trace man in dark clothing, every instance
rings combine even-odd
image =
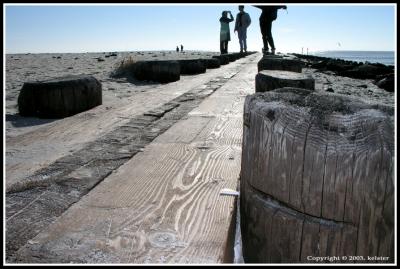
[[[237,14],[235,26],[234,32],[238,31],[238,35],[240,47],[240,53],[244,52],[243,51],[247,52],[247,40],[246,42],[247,36],[247,29],[251,23],[251,21],[250,17],[248,13],[244,12],[244,5],[239,5],[239,11],[241,11]]]
[[[272,30],[272,23],[277,17],[277,13],[278,9],[287,9],[287,5],[273,6],[258,6],[258,5],[254,7],[256,7],[262,9],[262,13],[259,19],[260,25],[260,29],[262,34],[263,44],[264,45],[263,52],[264,54],[268,54],[269,52],[268,42],[270,46],[272,55],[273,54],[275,54],[275,48],[274,41],[272,35],[271,28]]]

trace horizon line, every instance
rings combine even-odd
[[[176,51],[173,49],[167,49],[169,50],[161,49],[155,49],[151,50],[117,50],[113,51],[109,50],[99,51],[92,51],[70,52],[28,52],[30,51],[22,52],[4,52],[4,55],[13,54],[46,54],[67,53],[104,53],[111,52],[109,53],[116,52],[153,52],[172,51]],[[343,50],[332,49],[329,49],[325,50],[320,50],[308,51],[309,53],[312,52],[326,52],[333,51],[346,52],[350,51],[355,52],[353,51],[362,52],[394,52],[397,50],[357,50],[353,49]],[[200,50],[202,49],[196,50],[191,50],[193,49],[189,50],[184,50],[186,51],[190,51],[194,52],[198,51],[205,52],[219,52],[219,50]],[[297,53],[295,52],[284,52],[287,53]]]

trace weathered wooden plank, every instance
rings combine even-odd
[[[219,189],[224,188],[235,188],[240,160],[240,152],[228,146],[219,146],[206,150],[182,144],[152,144],[146,151],[133,159],[108,178],[79,203],[64,214],[58,222],[34,239],[41,247],[40,251],[25,246],[19,253],[28,262],[35,261],[35,256],[40,255],[44,258],[36,261],[46,262],[52,260],[65,261],[62,254],[67,251],[74,261],[87,262],[100,262],[111,261],[143,263],[148,262],[191,262],[221,262],[220,258],[224,250],[220,245],[226,238],[233,198],[219,196]],[[72,244],[69,248],[65,245],[70,239]],[[99,255],[98,261],[93,258],[94,254]],[[112,225],[108,237],[107,227]],[[229,159],[232,154],[236,155],[236,159]],[[80,238],[79,242],[74,242],[73,238]],[[79,254],[74,252],[75,249],[79,249]]]
[[[155,141],[109,176],[87,195],[67,211],[55,222],[17,252],[18,261],[33,262],[55,262],[116,263],[212,263],[225,262],[228,256],[226,248],[230,244],[228,235],[234,208],[234,197],[219,196],[219,191],[223,188],[236,189],[240,166],[240,134],[241,118],[232,113],[232,117],[216,112],[211,118],[192,116],[168,130]],[[237,81],[254,79],[254,75],[238,76]],[[231,96],[232,103],[225,103],[229,110],[233,103],[242,105]],[[222,105],[215,102],[211,102],[215,107]]]

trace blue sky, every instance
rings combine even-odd
[[[198,50],[219,51],[219,19],[223,10],[231,10],[235,18],[238,11],[237,4],[197,5],[192,4],[164,5],[124,5],[5,5],[5,33],[5,53],[88,52],[151,50],[172,50],[182,43],[187,50]],[[278,52],[301,52],[302,47],[311,51],[330,50],[395,50],[396,45],[395,4],[367,5],[288,4],[288,10],[279,10],[277,20],[273,22],[272,30]],[[246,4],[245,9],[253,20],[249,28],[247,41],[249,50],[261,50],[262,43],[258,20],[262,10]],[[233,33],[234,23],[231,23],[231,42],[229,42],[229,51],[239,51],[238,37]]]

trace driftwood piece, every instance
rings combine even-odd
[[[270,55],[272,56],[264,56],[258,63],[258,71],[265,70],[280,70],[296,72],[301,73],[302,71],[303,64],[300,60],[287,58],[282,56]]]
[[[264,92],[273,90],[278,88],[289,87],[302,88],[307,89],[313,91],[315,90],[315,83],[313,78],[309,75],[289,71],[271,70],[265,70],[259,72],[256,76],[256,92]]]
[[[178,61],[168,60],[162,61],[156,60],[158,61],[140,61],[135,63],[133,72],[135,77],[139,80],[146,80],[155,81],[163,83],[178,81],[180,78],[181,69],[180,71],[180,65]]]
[[[394,112],[392,108],[381,105],[373,105],[348,97],[331,94],[327,95],[296,88],[285,88],[263,93],[257,93],[246,98],[244,110],[244,129],[242,153],[241,182],[241,222],[245,262],[317,262],[309,257],[341,257],[346,256],[347,260],[332,260],[336,262],[394,262],[394,176],[393,172],[394,148]]]
[[[68,77],[57,78],[45,81],[29,82],[25,82],[18,97],[18,105],[20,116],[35,116],[47,118],[60,118],[70,116],[85,111],[102,104],[102,85],[97,79],[91,76],[66,76]]]

